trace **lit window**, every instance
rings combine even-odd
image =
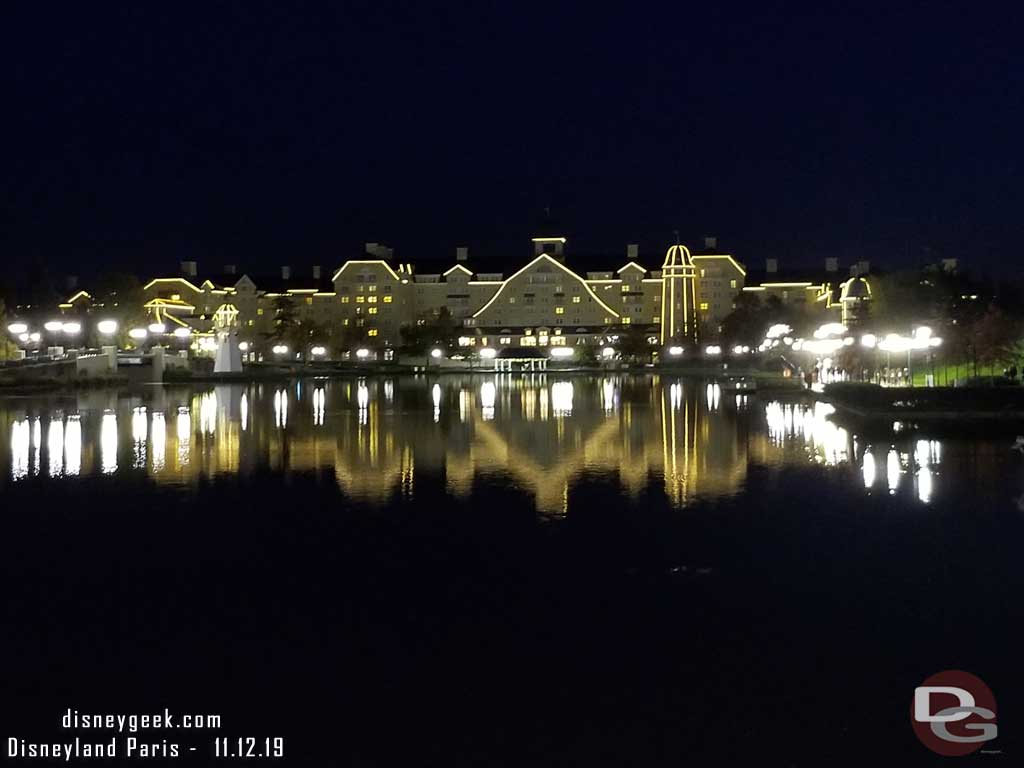
[[[377,297],[375,296],[370,296],[368,299],[368,303],[376,303],[377,301]]]
[[[349,320],[348,318],[344,318],[342,322],[343,326],[348,326],[349,324]]]
[[[700,305],[700,309],[703,311],[707,311],[709,308],[709,304],[706,302],[701,302]]]
[[[181,298],[180,294],[172,294],[171,299],[174,301],[179,301],[182,299]]]
[[[581,302],[581,297],[579,296],[573,296],[572,298],[572,302],[577,304]]]
[[[515,297],[510,297],[509,300],[509,304],[515,304]]]
[[[556,315],[560,315],[564,314],[564,307],[556,307],[555,309],[555,313]]]
[[[530,336],[525,336],[520,339],[520,346],[537,346],[537,341],[536,337]]]
[[[652,322],[656,324],[659,323],[660,323],[660,316],[654,316]]]
[[[368,311],[369,314],[374,315],[372,314],[377,314],[378,308],[376,307],[370,307]]]
[[[251,319],[249,320],[248,321],[248,326],[250,326],[250,327],[254,325],[254,321]]]
[[[384,303],[392,303],[393,299],[393,297],[389,295],[385,295],[383,299]]]
[[[307,297],[306,299],[306,303],[307,305],[311,305],[313,304],[313,300],[312,297]]]
[[[368,331],[368,336],[371,337],[375,337],[379,334],[377,329],[371,329],[369,330]]]
[[[257,314],[258,316],[262,316],[264,313],[264,309],[262,308],[258,308],[257,310]]]
[[[370,285],[368,288],[369,292],[374,293],[372,292],[376,292],[377,286],[375,285]]]
[[[730,280],[730,286],[733,290],[737,288],[737,282],[735,279],[731,279],[733,280]]]
[[[365,297],[363,296],[357,296],[356,299],[356,303],[365,303]]]
[[[499,341],[501,345],[506,345],[510,344],[512,338],[508,337],[500,337]]]
[[[629,286],[625,284],[621,285],[621,292],[625,293],[625,292],[629,291]]]
[[[623,326],[624,325],[632,324],[631,323],[631,318],[627,316],[621,318]]]
[[[347,296],[342,296],[341,299],[341,303],[349,303],[351,297]]]

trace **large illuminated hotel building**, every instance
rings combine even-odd
[[[631,328],[646,333],[652,346],[714,341],[741,292],[753,292],[846,320],[869,295],[864,261],[841,274],[835,259],[825,259],[825,269],[812,277],[784,275],[773,258],[755,276],[730,254],[717,251],[715,238],[706,238],[703,248],[694,252],[675,244],[655,260],[640,255],[637,245],[629,245],[621,258],[609,259],[570,258],[565,236],[533,237],[533,256],[505,271],[477,264],[462,247],[448,261],[407,261],[396,258],[390,248],[369,242],[362,257],[349,260],[330,271],[317,265],[300,271],[285,266],[272,278],[250,274],[232,265],[215,274],[202,274],[195,262],[182,262],[180,274],[154,277],[145,284],[145,307],[151,321],[188,329],[198,336],[211,332],[217,310],[229,306],[243,336],[269,336],[284,304],[299,323],[314,323],[330,332],[335,348],[349,344],[400,347],[402,327],[429,324],[446,313],[460,327],[462,346],[521,347],[595,344]],[[65,314],[82,315],[103,312],[84,289],[60,305]]]

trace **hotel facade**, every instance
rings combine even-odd
[[[389,248],[368,242],[364,257],[348,260],[329,273],[317,265],[298,275],[287,265],[273,278],[251,275],[229,265],[217,274],[201,274],[195,262],[182,262],[180,274],[154,277],[144,284],[147,322],[165,325],[168,332],[185,327],[197,350],[227,318],[253,349],[274,333],[283,312],[295,323],[316,328],[328,336],[332,355],[351,347],[396,348],[403,344],[402,329],[435,323],[444,316],[457,328],[458,346],[504,348],[603,345],[611,338],[629,332],[645,334],[652,347],[710,344],[718,339],[722,322],[745,290],[843,321],[871,294],[863,275],[869,270],[864,262],[850,268],[850,276],[840,275],[837,264],[827,259],[824,276],[798,280],[780,273],[773,259],[756,277],[730,254],[717,252],[715,239],[707,238],[701,251],[693,254],[684,245],[671,245],[653,267],[631,244],[620,259],[570,261],[565,236],[533,238],[533,258],[507,273],[475,265],[466,248],[458,248],[451,261],[417,263],[398,260]],[[83,289],[59,306],[66,316],[101,315],[104,309]]]

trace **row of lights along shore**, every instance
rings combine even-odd
[[[766,352],[783,347],[819,355],[828,355],[857,343],[853,336],[846,335],[848,328],[840,323],[826,323],[814,331],[813,339],[793,338],[791,326],[784,324],[776,324],[770,327],[763,342],[755,349],[745,345],[736,345],[730,351],[737,356],[758,352]],[[933,335],[931,328],[921,325],[909,336],[893,333],[880,337],[868,332],[860,337],[861,347],[891,353],[901,353],[938,347],[942,344],[942,338]],[[78,322],[53,320],[45,323],[43,329],[48,333],[75,337],[81,333],[82,327]],[[42,339],[42,333],[31,330],[25,322],[15,322],[8,325],[9,333],[23,343],[39,343]],[[127,334],[135,341],[145,340],[151,334],[155,336],[168,333],[164,323],[153,323],[145,327],[132,328]],[[111,336],[117,333],[119,327],[117,321],[108,319],[97,322],[96,329],[102,336]],[[574,357],[575,350],[568,347],[552,347],[549,353],[552,358],[567,359]],[[706,357],[716,357],[724,354],[721,345],[707,345],[703,351]],[[478,351],[479,358],[492,359],[497,356],[497,349],[485,347]],[[684,346],[674,345],[667,349],[669,358],[678,358],[684,354]],[[187,339],[192,333],[189,328],[178,327],[171,334],[180,339]],[[272,353],[279,356],[287,355],[291,348],[279,343],[272,348]],[[617,352],[612,346],[605,346],[600,352],[603,359],[612,359]],[[310,349],[313,356],[320,357],[326,355],[327,349],[320,344]],[[361,348],[355,351],[357,359],[367,359],[371,354],[368,349]],[[435,348],[430,353],[432,358],[439,359],[445,355],[443,349]],[[249,347],[248,342],[240,342],[239,347],[244,353]]]

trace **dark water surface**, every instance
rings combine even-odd
[[[213,737],[284,736],[287,765],[801,765],[938,763],[912,735],[909,712],[914,686],[941,669],[966,669],[987,681],[999,702],[1000,754],[960,759],[1007,765],[1020,759],[1024,562],[1024,458],[1005,440],[933,439],[904,431],[870,441],[834,424],[828,407],[731,396],[704,381],[662,377],[454,376],[92,392],[81,395],[0,399],[0,502],[3,736],[58,741],[63,711],[142,713],[158,709],[223,715],[221,730],[148,734],[198,748],[177,763],[205,765]]]

